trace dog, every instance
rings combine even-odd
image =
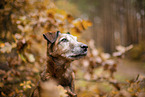
[[[47,67],[41,75],[41,82],[42,83],[51,79],[55,80],[58,84],[62,86],[66,89],[69,96],[70,97],[77,97],[77,96],[74,92],[74,74],[70,64],[73,61],[81,58],[87,55],[87,50],[88,46],[87,45],[77,41],[77,37],[74,36],[69,33],[63,34],[59,32],[61,31],[56,31],[58,32],[50,32],[43,34],[44,37],[47,41]],[[41,88],[41,84],[40,83],[39,88],[39,92],[41,92],[42,86]],[[47,76],[46,78],[46,75],[49,75],[49,77]],[[41,93],[39,93],[40,95],[41,97]]]

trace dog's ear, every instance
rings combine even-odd
[[[48,32],[44,34],[43,35],[46,40],[51,43],[54,43],[59,35],[60,31],[56,31],[58,32]]]
[[[68,34],[70,34],[70,32],[65,33]]]

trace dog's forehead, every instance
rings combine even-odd
[[[64,38],[68,38],[66,39],[70,40],[68,39],[73,40],[77,40],[77,37],[70,34],[61,34],[60,37],[60,39]]]

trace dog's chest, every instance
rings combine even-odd
[[[60,69],[59,75],[57,72],[57,74],[56,77],[57,75],[56,79],[58,82],[60,84],[64,86],[68,86],[72,81],[72,69],[71,68],[67,68],[65,71],[65,72],[61,70]]]

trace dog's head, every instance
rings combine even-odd
[[[58,31],[56,32],[50,32],[43,34],[44,38],[47,40],[48,44],[48,54],[52,55],[50,56],[55,56],[59,57],[60,56],[68,60],[75,60],[80,58],[84,56],[86,56],[87,52],[88,45],[87,47],[87,45],[77,41],[77,37],[74,36],[68,33],[66,34],[62,34]]]

